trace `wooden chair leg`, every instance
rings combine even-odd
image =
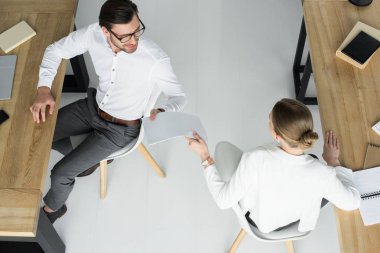
[[[149,152],[144,145],[145,144],[140,143],[139,147],[138,145],[138,150],[141,152],[144,157],[152,167],[156,173],[157,173],[159,177],[164,178],[166,177],[165,173],[163,172],[157,163]]]
[[[244,238],[246,234],[246,232],[242,229],[241,229],[238,235],[232,245],[228,252],[229,253],[234,253],[241,242]]]
[[[289,240],[291,241],[287,241],[285,242],[286,244],[287,252],[290,253],[294,253],[295,252],[294,249],[293,245],[293,241]]]
[[[107,190],[107,160],[103,160],[101,161],[100,162],[100,198],[103,199],[105,198]]]

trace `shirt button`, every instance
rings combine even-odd
[[[104,102],[103,102],[100,104],[104,105]]]
[[[115,71],[115,69],[112,69],[112,71]]]
[[[111,84],[114,84],[114,82],[111,82]]]
[[[110,94],[105,95],[108,97],[109,95]]]

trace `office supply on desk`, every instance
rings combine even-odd
[[[0,48],[6,53],[7,53],[26,41],[36,35],[36,33],[25,21],[21,21],[21,22],[12,27],[0,34]]]
[[[148,144],[153,144],[167,140],[175,137],[182,136],[193,137],[192,132],[195,131],[207,142],[207,136],[204,128],[200,120],[197,116],[189,114],[178,112],[164,112],[157,114],[156,119],[152,121],[147,117],[142,119],[142,124],[144,128],[146,139]]]
[[[3,55],[5,56],[0,56],[0,100],[6,100],[11,98],[11,94],[13,85],[13,81],[14,77],[16,62],[16,55]]]
[[[361,22],[357,22],[354,27],[347,36],[336,52],[336,56],[341,59],[347,62],[360,69],[364,69],[366,67],[380,45],[380,30],[365,24]]]
[[[369,169],[354,172],[354,182],[355,186],[358,190],[361,196],[362,200],[360,207],[360,212],[363,222],[366,226],[375,224],[380,223],[380,183],[379,185],[380,179],[380,167],[377,167]]]
[[[349,0],[349,2],[357,6],[358,6],[362,7],[367,6],[371,4],[373,0]]]
[[[344,48],[343,47],[342,52],[354,60],[361,64],[364,64],[375,52],[380,46],[380,41],[379,41],[366,33],[362,31],[360,31],[358,35]]]
[[[372,127],[373,130],[379,135],[380,135],[380,121],[373,126]]]
[[[1,124],[6,121],[9,117],[9,116],[4,110],[0,110],[0,124]]]
[[[362,201],[360,208],[360,213],[362,217],[364,225],[370,225],[380,223],[380,183],[379,185],[380,177],[380,147],[370,144],[367,147],[364,164],[363,166],[364,170],[354,172],[354,183],[361,195]]]

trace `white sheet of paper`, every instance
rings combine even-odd
[[[143,117],[142,122],[144,129],[145,136],[148,144],[153,144],[167,140],[175,137],[182,136],[193,137],[192,131],[196,132],[207,142],[207,136],[204,128],[200,120],[197,116],[185,113],[177,112],[165,112],[157,114],[156,119],[152,121],[149,117]]]
[[[380,191],[380,186],[379,182],[380,178],[380,167],[375,167],[377,168],[373,168],[354,172],[354,184],[357,189],[361,195],[375,192]],[[363,220],[364,225],[368,226],[369,225],[380,223],[380,197],[362,200],[360,208],[360,212]]]

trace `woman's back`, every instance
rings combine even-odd
[[[247,174],[251,174],[251,182],[256,181],[244,197],[240,200],[240,204],[244,211],[250,211],[250,216],[255,222],[262,232],[268,232],[288,224],[295,221],[300,220],[300,231],[309,230],[310,227],[315,225],[315,218],[318,217],[320,206],[326,189],[334,176],[335,178],[335,172],[324,165],[318,160],[308,155],[304,155],[294,156],[287,153],[277,146],[264,146],[247,153],[242,159],[246,159]]]
[[[359,194],[352,184],[352,171],[342,167],[332,168],[325,165],[309,155],[302,155],[296,156],[287,153],[277,146],[269,145],[260,147],[243,154],[239,166],[229,182],[223,182],[215,166],[210,166],[205,171],[206,180],[211,193],[219,207],[223,209],[230,208],[238,201],[244,213],[250,211],[250,217],[262,232],[270,232],[300,219],[299,231],[309,231],[315,227],[319,214],[322,199],[326,198],[342,209],[350,210],[358,207],[360,202]]]

